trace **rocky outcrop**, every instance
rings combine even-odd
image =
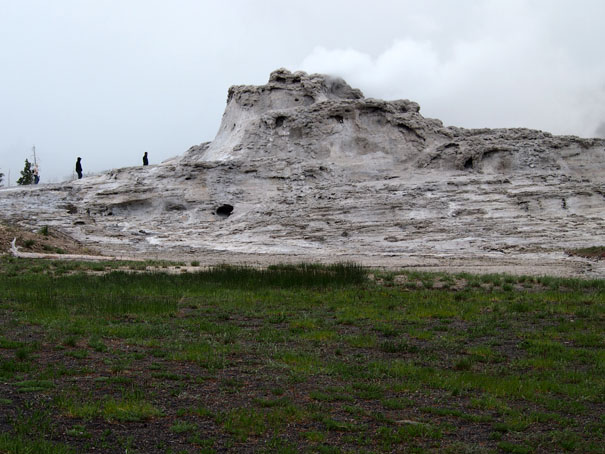
[[[226,108],[218,134],[212,143],[190,149],[185,159],[195,162],[251,161],[261,159],[278,160],[294,165],[307,161],[338,165],[349,169],[382,170],[391,168],[393,164],[404,163],[416,158],[423,149],[427,138],[436,138],[447,134],[440,121],[424,119],[420,114],[418,104],[405,100],[390,102],[364,98],[361,92],[350,87],[343,80],[319,75],[309,76],[301,72],[291,73],[283,69],[273,72],[266,86],[237,86],[230,89]]]
[[[353,260],[375,266],[441,266],[483,271],[501,270],[539,273],[605,275],[600,263],[566,256],[564,249],[605,243],[605,140],[553,135],[529,129],[467,129],[444,126],[439,120],[423,118],[418,104],[405,100],[390,102],[367,98],[338,78],[280,70],[273,72],[267,85],[231,87],[219,132],[212,142],[193,146],[183,155],[156,166],[123,168],[64,184],[3,190],[0,194],[1,216],[30,226],[55,225],[86,244],[99,246],[105,254],[128,253],[151,257],[180,257],[186,255],[210,262],[233,260],[254,262],[315,260],[320,261]]]

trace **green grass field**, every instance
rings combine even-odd
[[[0,258],[0,453],[388,453],[605,453],[605,421],[605,281],[483,275],[367,271],[353,264],[276,266],[264,270],[223,266],[195,273],[142,272],[148,264],[84,263],[21,260]]]

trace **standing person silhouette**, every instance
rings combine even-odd
[[[77,160],[75,167],[76,172],[78,175],[78,179],[81,179],[82,177],[82,172],[81,157],[78,157]]]
[[[143,158],[143,165],[146,166],[149,164],[148,159],[148,154],[149,153],[145,152]]]

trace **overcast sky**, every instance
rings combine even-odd
[[[587,137],[605,136],[605,1],[599,0],[307,0],[303,2],[268,0],[50,0],[0,0],[0,171],[15,182],[26,158],[33,159],[32,148],[35,144],[43,183],[71,178],[76,157],[81,155],[85,173],[140,164],[143,152],[149,152],[151,164],[185,152],[189,146],[213,139],[218,129],[230,84],[265,84],[271,71],[280,67],[338,75],[369,97],[388,99],[406,98],[420,103],[423,115],[441,119],[445,124],[467,127],[527,127]]]

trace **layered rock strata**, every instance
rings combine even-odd
[[[605,244],[605,140],[553,135],[530,129],[468,129],[444,126],[439,120],[424,118],[417,103],[405,100],[390,102],[367,98],[338,78],[280,70],[273,72],[267,85],[231,87],[219,132],[212,142],[191,147],[185,154],[155,166],[122,168],[63,184],[7,189],[0,192],[1,217],[35,228],[44,225],[56,226],[87,245],[98,246],[103,253],[165,258],[185,257],[211,263],[231,261],[262,264],[287,261],[333,261],[352,260],[372,266],[446,268],[454,270],[605,276],[605,267],[599,262],[566,256],[566,249]]]

